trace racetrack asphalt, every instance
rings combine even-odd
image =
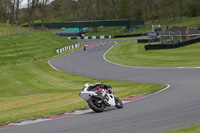
[[[84,114],[42,122],[21,126],[8,128],[0,130],[0,133],[80,133],[148,133],[159,132],[179,128],[196,124],[200,124],[200,68],[183,68],[185,69],[169,68],[159,69],[126,67],[110,63],[104,60],[103,55],[114,44],[113,40],[80,40],[79,43],[86,43],[90,46],[86,51],[80,50],[65,56],[49,61],[52,66],[59,70],[83,76],[104,79],[145,83],[158,83],[169,84],[171,87],[164,91],[146,98],[125,104],[124,109],[115,109],[107,110],[102,113],[97,113],[91,112]],[[96,44],[100,44],[100,42],[107,42],[104,46],[102,45],[96,46]],[[111,44],[108,42],[112,41]],[[91,47],[93,43],[93,47]]]

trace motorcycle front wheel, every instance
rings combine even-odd
[[[119,98],[115,97],[115,103],[116,103],[115,107],[119,108],[123,108],[123,104],[121,100]]]
[[[88,104],[90,108],[94,111],[100,113],[98,112],[103,112],[104,110],[104,104],[102,103],[97,103],[98,99],[94,98],[90,98],[88,101]]]

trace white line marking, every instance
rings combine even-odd
[[[34,120],[28,120],[18,123],[11,123],[7,125],[14,125],[18,126],[31,124],[45,121],[52,120],[50,119],[38,119]]]

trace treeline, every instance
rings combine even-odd
[[[53,20],[53,8],[51,8],[51,0],[0,0],[0,22],[5,23],[14,24],[19,25],[17,24],[27,23],[29,23],[28,24],[30,28],[33,27],[35,20],[40,19],[41,19],[43,24],[45,21],[49,21]],[[20,5],[24,2],[26,3],[25,7],[21,8],[23,7],[20,8]]]
[[[178,16],[181,20],[183,16],[192,17],[200,15],[200,0],[56,0],[51,3],[51,7],[53,8],[54,12],[54,16],[62,18],[65,20],[97,20],[102,19],[100,20],[113,19],[130,19],[139,20],[143,19],[147,21],[149,20],[153,20],[157,19],[159,20],[169,18],[171,18],[173,22]]]
[[[158,20],[159,21],[165,20],[167,19],[173,21],[177,20],[182,21],[183,17],[191,17],[200,16],[200,0],[0,0],[0,18],[1,22],[6,22],[8,19],[12,24],[28,22],[30,28],[34,21],[39,19],[43,22],[62,21],[71,21],[92,20],[98,20],[121,19],[144,20],[145,22],[150,21]],[[27,6],[23,9],[18,9],[22,1],[27,1]]]

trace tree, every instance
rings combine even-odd
[[[9,8],[10,4],[9,6],[9,1],[5,0],[0,0],[0,7],[1,11],[0,12],[1,18],[1,22],[7,22],[5,21],[11,18],[9,17],[10,15],[10,6]]]
[[[129,8],[127,0],[119,0],[118,9],[119,9],[118,12],[119,10],[119,15],[121,19],[125,19],[128,18],[128,12]]]
[[[55,0],[51,2],[50,5],[53,11],[52,11],[54,15],[55,18],[61,17],[61,10],[64,2],[68,1],[67,0],[63,1],[64,0]]]
[[[18,25],[19,13],[19,7],[21,3],[23,0],[17,0],[16,3],[16,25]]]
[[[14,19],[15,11],[15,7],[16,1],[14,0],[10,0],[9,3],[9,4],[11,11],[11,19],[10,17],[11,21],[12,26],[15,22],[15,17]]]
[[[161,6],[160,0],[155,0],[153,1],[154,3],[153,4],[154,8],[153,8],[156,14],[156,17],[154,18],[158,18],[159,22],[162,20],[160,20],[161,16],[160,14]]]
[[[200,15],[200,12],[199,14],[200,10],[198,6],[199,4],[200,6],[200,2],[195,0],[190,0],[189,2],[188,0],[187,12],[187,16],[192,17],[194,17]]]
[[[177,1],[173,0],[170,0],[171,8],[172,17],[172,21],[176,20],[175,19],[175,2]]]
[[[118,19],[118,15],[117,6],[117,1],[115,0],[111,0],[111,4],[113,9],[114,9],[115,19]]]
[[[48,17],[50,13],[49,12],[47,4],[49,1],[50,0],[42,0],[38,5],[39,8],[41,12],[41,17],[42,15],[41,19],[42,17],[42,27],[44,27],[44,19]]]
[[[148,15],[149,1],[150,0],[136,0],[135,3],[139,6],[141,7],[139,8],[142,8],[144,13],[144,17],[143,15],[144,19],[146,28],[148,27],[148,22],[147,21]]]
[[[151,20],[153,24],[155,19],[159,19],[159,23],[163,18],[165,20],[170,19],[175,22],[176,17],[180,17],[181,22],[184,16],[196,16],[200,15],[200,8],[197,6],[200,5],[200,1],[194,0],[165,0],[167,1],[161,0],[126,0],[26,0],[28,4],[27,3],[28,8],[22,10],[27,12],[27,21],[30,28],[33,24],[35,19],[42,19],[43,24],[45,20],[49,20],[53,18],[60,19],[60,21],[95,20],[121,19],[135,19],[139,20],[143,19],[147,24]],[[20,10],[19,7],[20,3],[24,0],[0,0],[0,21],[5,23],[8,18],[13,25],[15,21],[18,22]]]
[[[61,9],[61,14],[63,19],[68,20],[74,20],[72,21],[79,20],[80,18],[80,16],[84,13],[80,13],[79,7],[79,3],[78,2],[74,0],[75,1],[71,0],[66,0],[62,2]]]
[[[3,0],[0,0],[0,13],[1,19],[0,17],[1,20],[0,21],[3,22],[4,22],[4,11]]]
[[[79,0],[77,1],[78,5],[77,3],[78,7],[78,9],[82,12],[83,16],[82,17],[84,16],[85,17],[89,20],[93,20],[94,16],[94,10],[95,6],[94,8],[95,5],[92,3],[95,3],[96,0]]]
[[[39,1],[40,0],[29,0],[27,1],[28,9],[28,27],[31,28],[31,27],[34,28],[34,11],[38,5]]]

